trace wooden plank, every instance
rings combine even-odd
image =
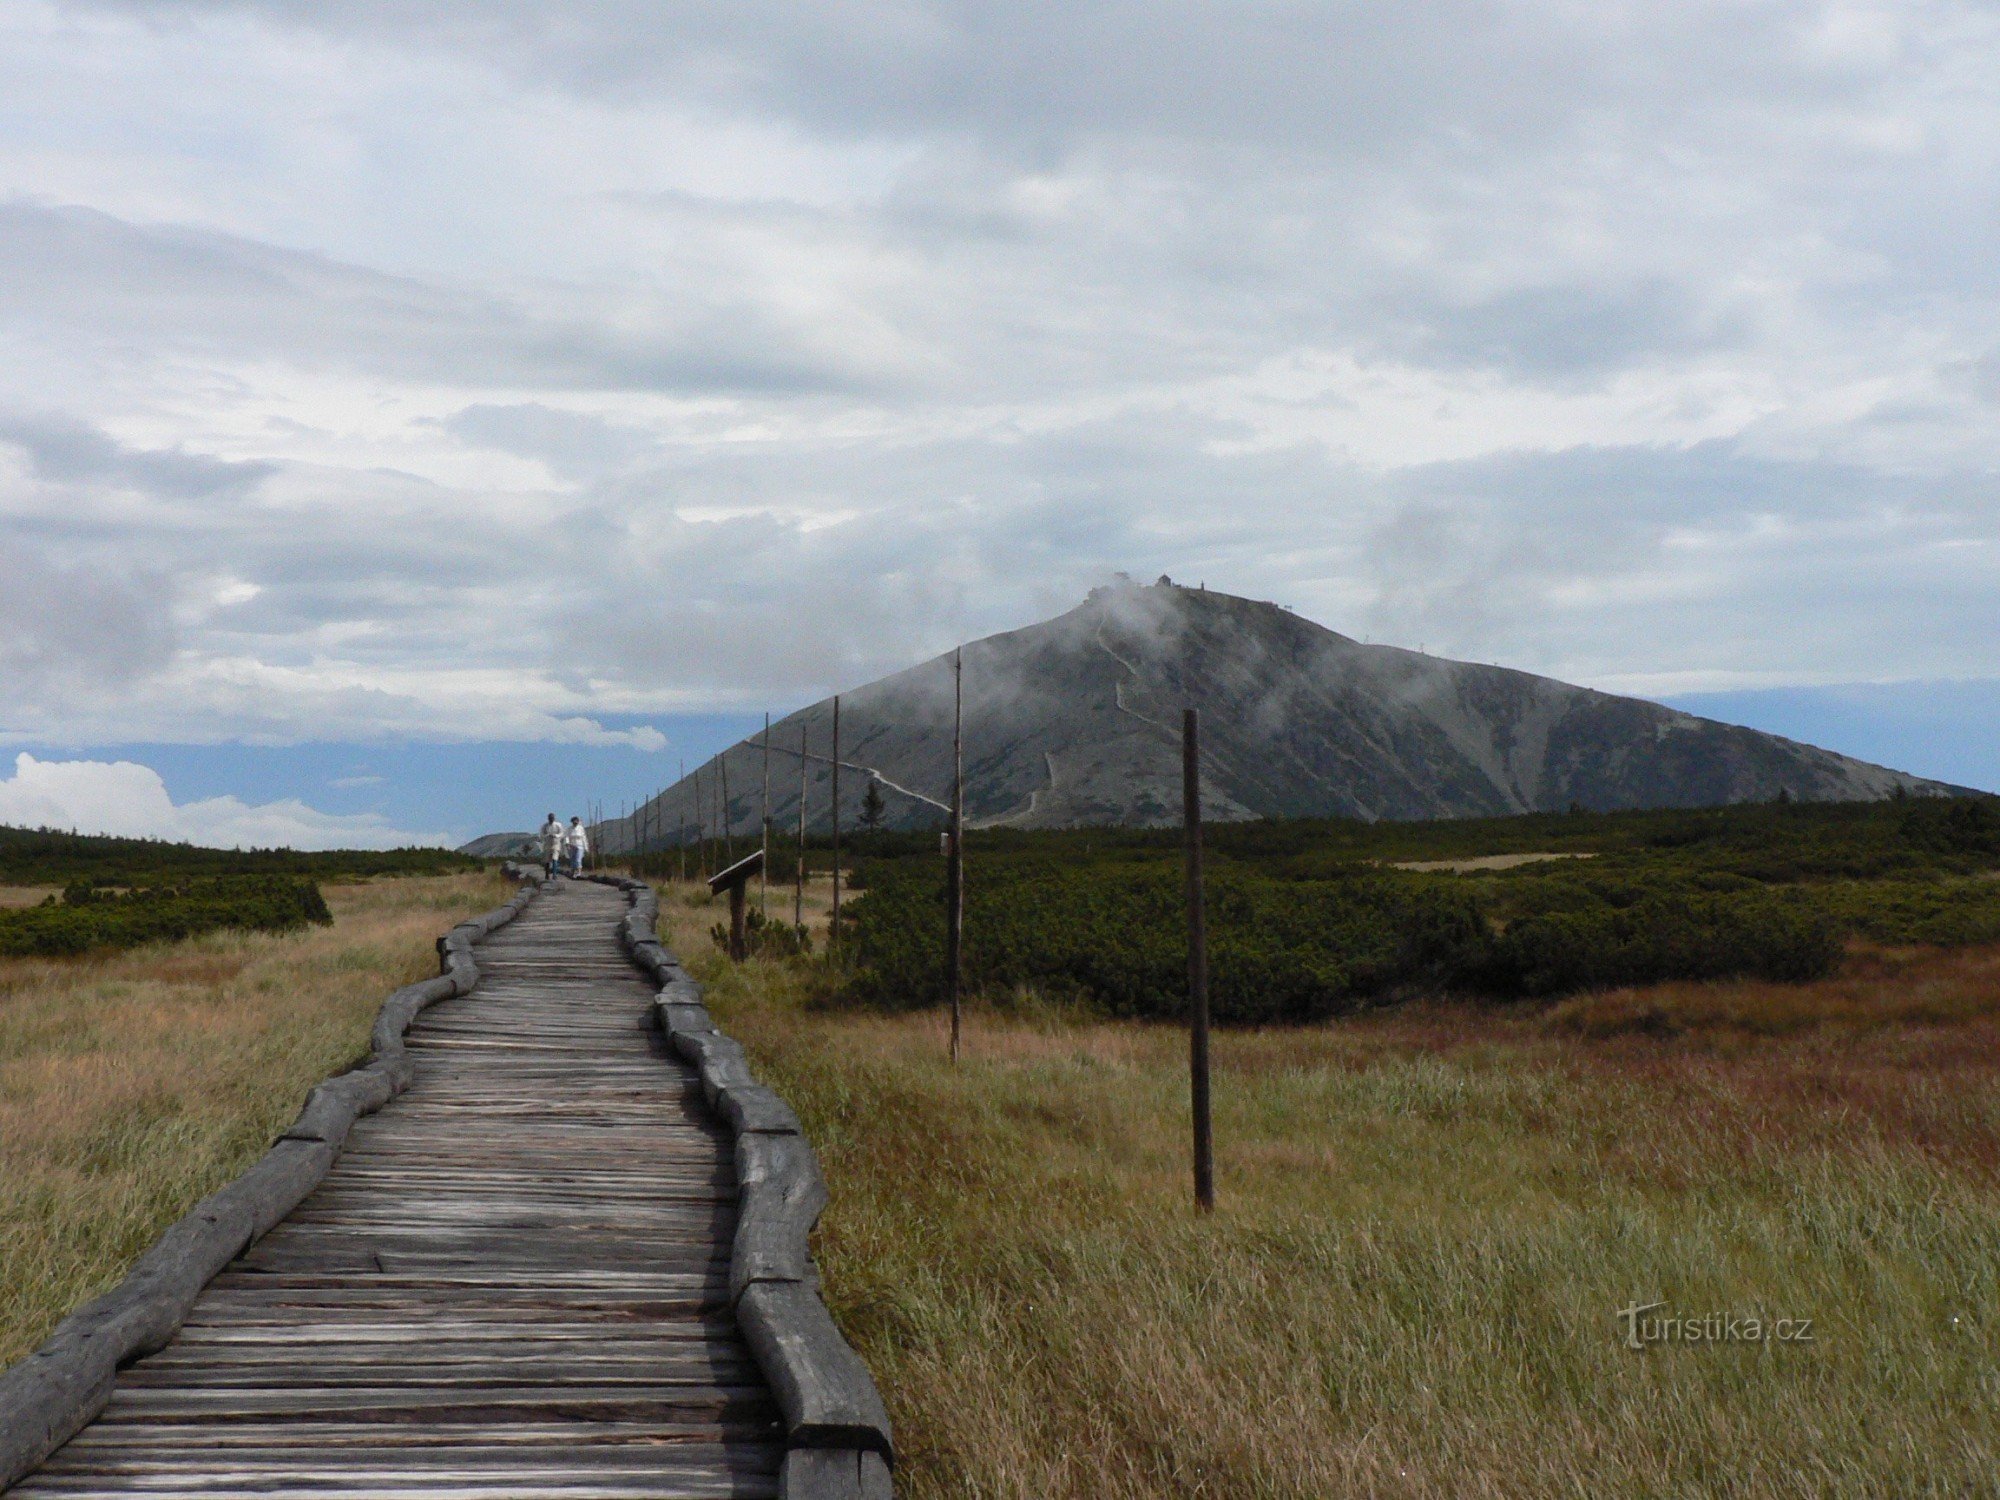
[[[173,1344],[122,1372],[105,1413],[10,1493],[24,1497],[309,1495],[512,1500],[775,1494],[785,1423],[729,1308],[728,1274],[738,1198],[732,1134],[708,1109],[700,1079],[665,1046],[652,1017],[653,987],[618,951],[622,896],[603,886],[562,882],[475,949],[478,986],[423,1012],[406,1038],[416,1077],[403,1097],[355,1123],[323,1184],[207,1288]]]

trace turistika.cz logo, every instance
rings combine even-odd
[[[1812,1318],[1781,1317],[1777,1318],[1721,1313],[1687,1316],[1660,1311],[1669,1305],[1662,1300],[1630,1305],[1616,1313],[1625,1346],[1636,1351],[1660,1343],[1711,1344],[1740,1343],[1804,1343],[1814,1341]]]

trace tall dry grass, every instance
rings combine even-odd
[[[1321,1027],[1220,1035],[1215,1046],[1219,1211],[1202,1217],[1189,1206],[1184,1035],[1168,1025],[1069,1024],[1058,1011],[973,1014],[965,1064],[947,1064],[942,1019],[814,1012],[795,969],[760,962],[731,970],[705,936],[714,912],[667,901],[665,934],[708,985],[713,1011],[806,1119],[833,1191],[817,1244],[828,1301],[881,1380],[900,1435],[900,1494],[927,1496],[1960,1496],[2000,1493],[2000,958],[1895,961],[1825,987],[1823,1025],[1800,1019],[1812,992],[1688,987],[1601,1001],[1608,1014],[1422,1006]],[[1674,1312],[1813,1319],[1811,1342],[1623,1347],[1617,1310],[1657,1298]],[[1608,1011],[1653,1003],[1677,1020],[1658,1031],[1616,1024]]]
[[[28,1353],[69,1310],[115,1283],[132,1260],[193,1203],[249,1167],[292,1118],[313,1083],[365,1056],[372,1018],[391,989],[436,972],[435,938],[455,922],[504,902],[509,888],[497,875],[393,878],[324,888],[335,924],[296,934],[223,933],[101,957],[0,960],[0,1289],[0,1365]]]

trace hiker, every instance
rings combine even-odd
[[[566,837],[572,864],[571,874],[573,878],[581,875],[589,846],[588,836],[580,818],[573,816]]]
[[[546,877],[553,879],[562,861],[566,838],[564,826],[551,810],[539,831]]]

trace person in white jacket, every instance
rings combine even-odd
[[[566,845],[566,834],[564,826],[556,815],[551,810],[539,831],[546,877],[553,878],[562,862]]]
[[[579,818],[573,816],[566,836],[568,848],[572,863],[572,877],[580,875],[589,849],[588,836]]]

